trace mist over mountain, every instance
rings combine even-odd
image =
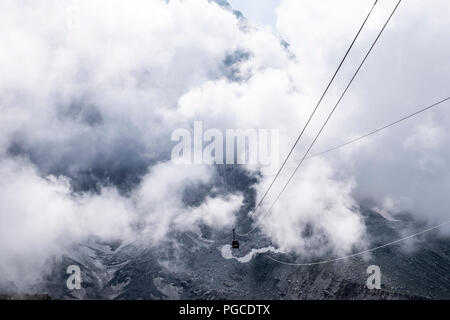
[[[448,220],[450,178],[448,173],[450,112],[448,103],[361,142],[306,161],[269,215],[265,213],[325,119],[396,2],[390,0],[380,1],[332,87],[272,190],[255,216],[248,217],[275,175],[266,166],[239,164],[175,164],[171,158],[173,131],[181,128],[193,132],[194,121],[202,121],[204,129],[276,129],[279,133],[279,159],[285,158],[372,3],[360,1],[281,1],[276,10],[276,29],[256,27],[226,1],[189,0],[159,1],[58,1],[22,2],[7,0],[0,3],[0,35],[5,47],[0,56],[0,294],[37,293],[57,298],[122,299],[233,299],[244,298],[369,299],[450,298],[449,225],[390,248],[329,264],[309,267],[295,267],[274,262],[268,256],[291,264],[338,258],[402,238]],[[448,38],[450,6],[446,0],[434,0],[432,5],[416,0],[402,4],[311,153],[316,153],[360,135],[448,96],[450,44],[441,40]],[[365,288],[366,269],[369,264],[379,264],[383,271],[383,289],[375,293]],[[84,287],[77,292],[66,289],[66,267],[72,264],[81,265]],[[230,249],[232,228],[241,233],[255,229],[248,237],[241,237],[239,251]]]

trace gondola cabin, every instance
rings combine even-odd
[[[238,249],[239,247],[239,241],[235,239],[235,229],[233,229],[233,233],[232,248],[234,249]]]

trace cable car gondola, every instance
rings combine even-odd
[[[232,248],[234,249],[238,249],[239,247],[239,241],[235,239],[235,229],[233,229],[233,233]]]

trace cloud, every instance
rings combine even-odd
[[[120,197],[115,189],[103,189],[99,195],[87,193],[80,195],[72,195],[67,178],[51,176],[41,177],[36,168],[26,160],[16,159],[1,159],[0,164],[0,240],[2,244],[0,248],[0,288],[10,281],[19,286],[29,285],[40,279],[48,270],[49,257],[58,257],[67,252],[71,245],[82,242],[88,237],[95,236],[105,240],[115,240],[130,234],[130,224],[132,217],[130,213],[128,201]]]
[[[0,280],[33,283],[45,273],[47,260],[65,254],[72,246],[92,237],[108,240],[142,234],[150,245],[169,239],[175,231],[199,231],[200,226],[206,225],[218,231],[231,226],[244,198],[238,193],[221,194],[214,191],[215,168],[203,165],[178,166],[170,162],[171,132],[178,128],[191,129],[194,120],[202,120],[206,128],[229,129],[280,129],[280,157],[284,156],[313,108],[316,100],[368,9],[368,4],[360,1],[319,4],[302,1],[283,1],[277,10],[277,34],[248,25],[244,28],[232,11],[211,1],[80,1],[75,4],[69,1],[20,2],[7,0],[0,3],[0,36],[8,50],[0,51],[0,197],[1,245]],[[391,211],[409,210],[422,217],[440,221],[446,217],[448,178],[445,169],[449,159],[447,129],[450,119],[443,110],[430,112],[426,122],[418,119],[356,146],[307,163],[269,217],[260,221],[262,233],[270,238],[279,248],[303,254],[346,253],[363,242],[365,229],[358,212],[358,201],[366,197],[374,199],[381,208],[387,202]],[[329,147],[365,132],[446,95],[450,65],[447,58],[450,48],[440,41],[447,36],[449,4],[437,0],[433,8],[415,0],[402,6],[315,148]],[[298,159],[380,26],[393,2],[383,1],[363,34],[294,156]],[[263,175],[254,187],[260,197],[273,176]],[[423,19],[423,10],[427,10],[434,19]],[[194,204],[186,200],[186,193],[195,198]],[[291,163],[282,178],[293,169]],[[273,201],[275,191],[267,199]]]
[[[270,211],[271,201],[263,206],[258,217],[263,230],[278,246],[280,250],[288,252],[292,251],[305,256],[320,256],[326,253],[334,253],[340,255],[348,253],[356,246],[363,246],[365,228],[364,223],[359,213],[359,206],[351,194],[355,186],[353,180],[337,180],[330,163],[322,159],[307,163],[303,172],[294,178],[290,186]],[[287,177],[283,177],[284,182]]]
[[[242,204],[242,197],[237,195],[231,195],[223,197],[212,197],[207,194],[199,206],[184,205],[183,194],[188,190],[195,192],[199,185],[210,183],[213,178],[213,168],[205,165],[176,165],[169,162],[159,164],[152,167],[150,172],[144,177],[142,183],[134,192],[132,197],[145,223],[144,231],[155,241],[163,240],[167,234],[173,231],[194,231],[199,233],[199,225],[207,225],[214,229],[229,227],[234,223],[234,215]]]
[[[133,233],[147,231],[152,234],[148,246],[157,243],[176,230],[198,230],[200,223],[214,228],[227,226],[234,221],[233,215],[243,199],[238,195],[204,196],[201,203],[196,205],[185,204],[182,197],[187,188],[201,184],[212,184],[213,168],[204,167],[184,168],[169,162],[171,145],[170,136],[171,131],[190,123],[192,119],[168,117],[164,114],[176,109],[179,97],[197,85],[226,75],[225,59],[236,50],[243,34],[233,13],[210,1],[183,1],[135,1],[126,5],[120,1],[81,2],[61,1],[44,1],[40,3],[5,1],[1,3],[0,35],[8,49],[0,52],[0,66],[3,74],[0,80],[0,116],[1,194],[2,247],[0,254],[1,282],[33,283],[48,270],[47,261],[68,252],[70,247],[93,237],[104,240],[125,239]]]
[[[69,28],[71,2],[45,1],[39,4],[4,1],[1,9],[10,13],[2,18],[2,34],[9,49],[0,55],[0,64],[3,74],[0,84],[0,96],[2,103],[2,149],[7,150],[14,141],[17,150],[30,155],[40,168],[50,172],[58,170],[70,173],[108,166],[116,171],[147,165],[156,159],[167,158],[167,137],[173,129],[182,125],[179,121],[161,123],[161,110],[175,108],[178,99],[187,89],[222,75],[223,59],[237,47],[240,33],[236,17],[216,4],[205,1],[137,1],[127,6],[119,1],[101,1],[94,4],[84,0],[76,4],[77,28]],[[19,27],[15,21],[24,21]],[[134,157],[124,158],[125,153]],[[45,18],[39,12],[45,12]]]
[[[446,18],[450,11],[449,2],[437,0],[429,4],[418,1],[403,2],[400,6],[316,145],[312,153],[318,152],[346,141],[400,118],[450,95],[447,87],[450,65],[446,57],[450,52],[450,46],[441,42],[450,24]],[[447,191],[449,178],[445,167],[450,161],[448,150],[449,136],[447,128],[450,122],[448,103],[370,138],[324,156],[335,170],[345,175],[352,175],[357,185],[351,195],[357,200],[369,198],[381,204],[386,199],[390,199],[392,214],[408,211],[433,223],[440,222],[449,217]],[[347,0],[335,4],[330,1],[317,4],[306,1],[282,1],[277,10],[277,29],[290,45],[290,49],[298,59],[296,82],[307,96],[316,99],[341,58],[360,24],[370,8],[371,3]],[[390,11],[397,1],[379,1],[371,18],[332,88],[309,132],[314,132],[313,128],[323,121],[326,114],[333,105],[337,94],[342,90]]]
[[[6,287],[11,281],[20,288],[35,283],[49,272],[48,264],[51,258],[58,258],[64,254],[69,255],[74,245],[82,243],[93,238],[102,241],[125,240],[136,234],[143,234],[146,247],[150,247],[164,241],[173,231],[190,231],[199,232],[199,226],[204,225],[216,229],[230,227],[234,220],[234,214],[242,204],[242,197],[237,195],[218,197],[207,196],[200,206],[188,206],[183,203],[183,193],[187,187],[202,183],[209,183],[213,177],[211,167],[201,166],[187,168],[170,162],[155,165],[148,174],[144,176],[142,184],[128,197],[121,196],[115,187],[103,187],[99,193],[87,192],[74,194],[70,188],[70,180],[63,176],[57,177],[53,176],[41,177],[35,166],[23,159],[8,159],[0,161],[0,240],[2,244],[0,251],[0,287]]]

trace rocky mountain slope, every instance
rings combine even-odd
[[[100,244],[93,241],[74,249],[74,254],[60,262],[41,287],[41,292],[58,299],[340,299],[450,299],[450,252],[449,241],[430,233],[405,242],[377,250],[366,256],[359,256],[326,264],[300,267],[280,264],[269,259],[267,255],[289,262],[304,262],[301,257],[270,252],[249,254],[252,249],[266,248],[271,244],[256,232],[248,240],[241,239],[241,248],[233,251],[233,258],[223,253],[229,252],[230,237],[205,232],[202,237],[192,233],[181,233],[174,235],[176,241],[161,244],[156,247],[146,247],[139,237],[123,244]],[[364,215],[373,246],[386,243],[425,227],[405,215],[397,222],[388,221],[374,211],[364,210]],[[82,271],[82,289],[69,291],[66,287],[66,267],[71,264],[79,264]],[[380,266],[382,287],[379,291],[366,288],[367,267],[374,264]]]

